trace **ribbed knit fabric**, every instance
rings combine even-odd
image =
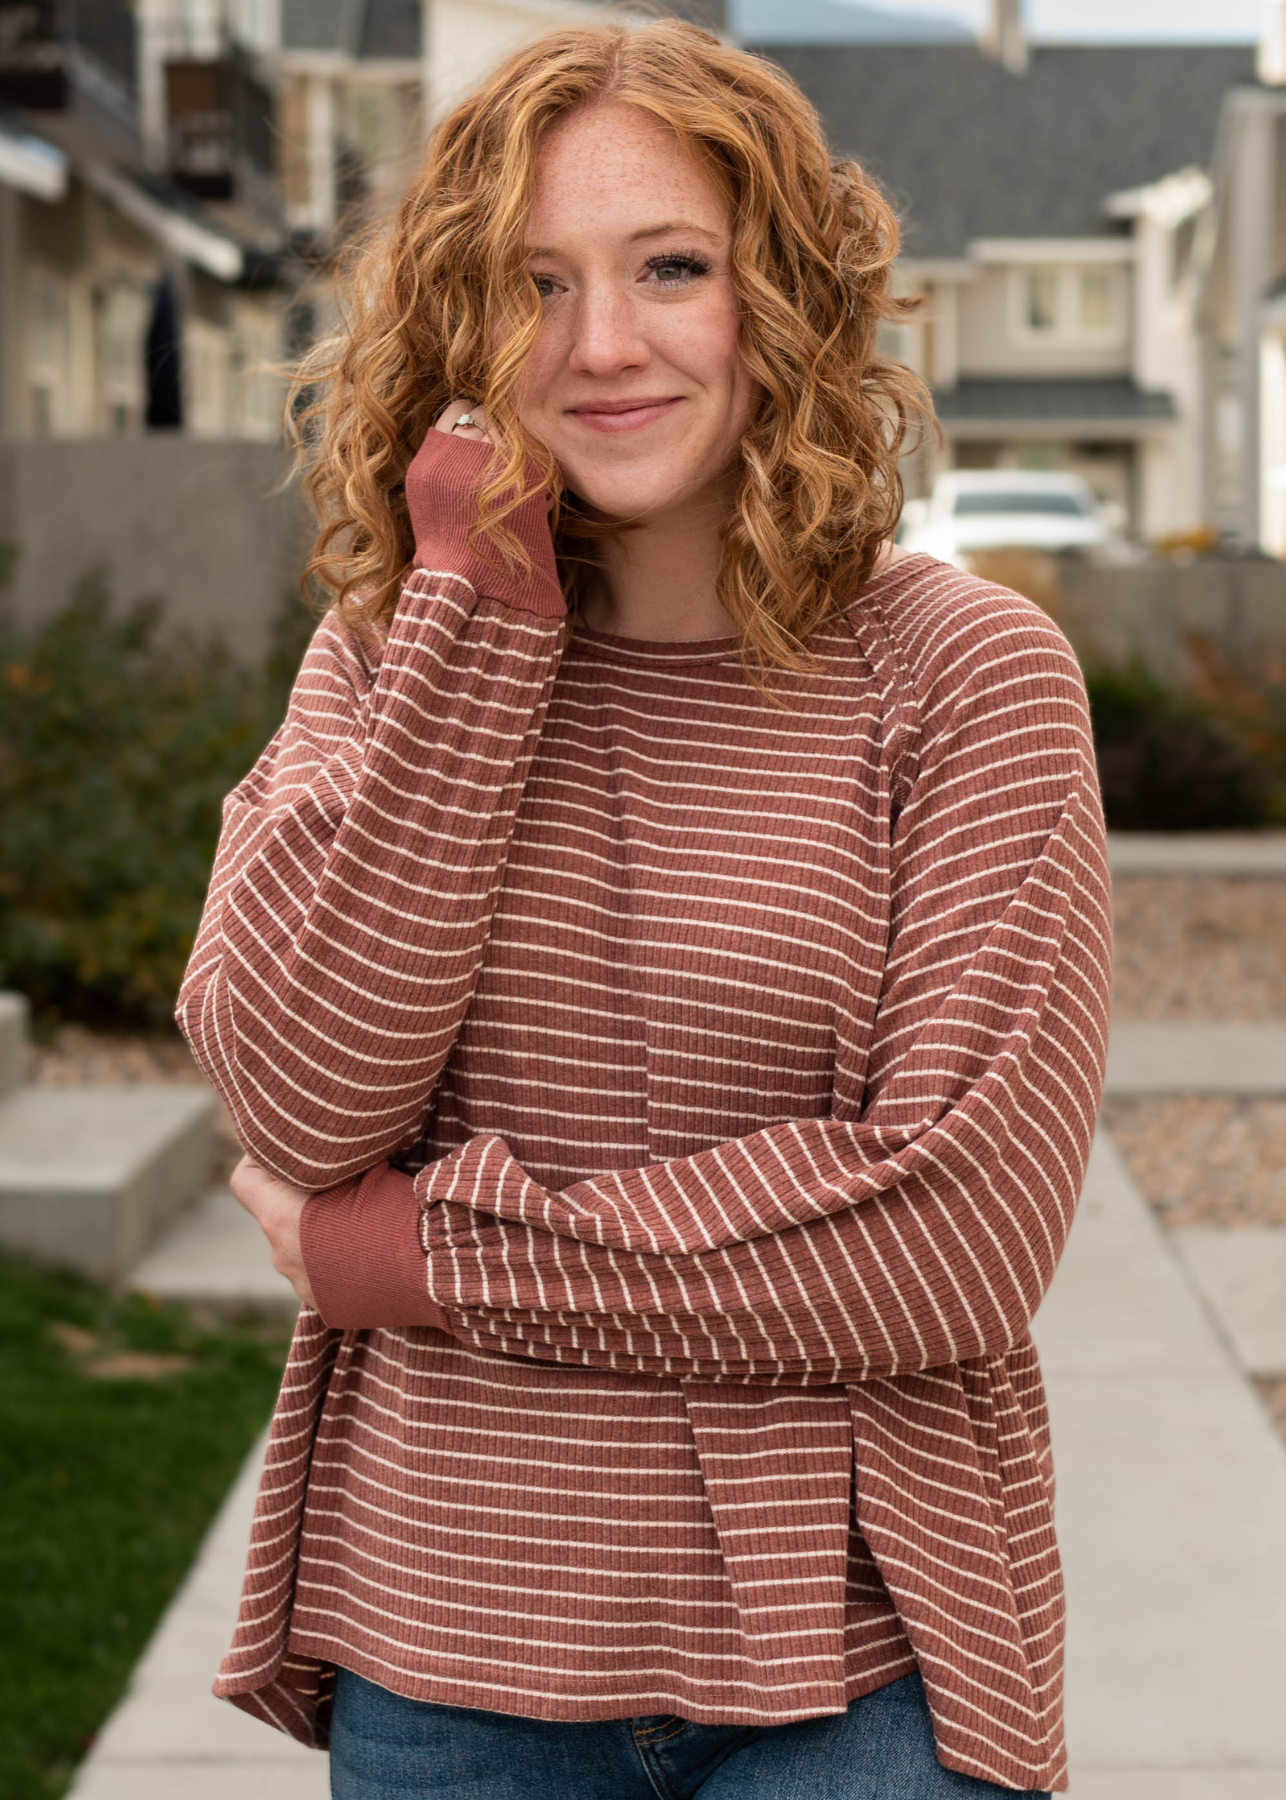
[[[418,556],[383,651],[328,622],[309,651],[283,731],[233,797],[179,1016],[256,1157],[319,1196],[305,1210],[305,1254],[323,1313],[302,1314],[274,1424],[237,1634],[216,1690],[309,1742],[324,1737],[329,1668],[336,1662],[409,1696],[562,1720],[658,1713],[757,1725],[825,1713],[919,1664],[946,1765],[1017,1789],[1065,1786],[1061,1717],[1063,1611],[1045,1402],[1028,1327],[1060,1253],[1083,1174],[1104,1065],[1109,927],[1102,822],[1076,661],[1049,620],[1026,601],[919,556],[894,565],[813,637],[814,670],[773,677],[776,706],[743,676],[732,641],[656,645],[579,631],[568,646],[542,574],[498,600],[460,536],[486,450],[432,433],[410,481]],[[550,552],[539,500],[517,522],[541,570]]]

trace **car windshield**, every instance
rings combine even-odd
[[[956,495],[953,510],[956,515],[975,514],[1049,514],[1080,517],[1085,516],[1085,508],[1077,497],[1068,491],[1012,490],[977,490],[960,492]]]

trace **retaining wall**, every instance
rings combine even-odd
[[[137,440],[0,444],[0,543],[17,544],[20,554],[10,595],[20,619],[36,623],[63,607],[78,579],[93,567],[105,570],[119,601],[158,596],[174,621],[204,632],[215,626],[256,660],[266,647],[273,622],[295,583],[309,537],[309,514],[297,487],[282,488],[290,457],[281,447],[241,441],[203,442],[156,434]],[[1108,568],[1016,552],[993,553],[979,571],[1031,595],[1058,619],[1083,659],[1114,664],[1138,658],[1169,684],[1188,685],[1197,675],[1203,646],[1243,670],[1286,669],[1286,564],[1273,561],[1158,563]]]
[[[1184,564],[1163,561],[1108,567],[1015,551],[991,553],[976,560],[977,571],[1031,596],[1058,620],[1084,662],[1114,665],[1140,661],[1170,686],[1191,686],[1210,657],[1250,674],[1265,673],[1286,681],[1286,563],[1269,560],[1196,561]]]
[[[119,602],[159,597],[173,621],[204,633],[215,627],[255,661],[265,652],[274,620],[297,579],[308,538],[308,512],[296,486],[280,491],[291,461],[282,447],[243,441],[194,441],[159,433],[134,440],[0,443],[0,543],[17,546],[18,558],[7,596],[22,621],[35,624],[59,611],[88,570],[103,569]]]

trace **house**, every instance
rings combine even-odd
[[[0,605],[29,628],[54,616],[87,575],[102,573],[119,602],[160,596],[169,620],[202,636],[219,632],[238,656],[261,659],[294,586],[310,531],[299,491],[283,494],[282,364],[327,329],[332,304],[329,272],[355,221],[391,205],[420,155],[429,119],[512,47],[560,22],[604,17],[588,0],[76,0],[0,0]]]
[[[594,0],[133,0],[105,0],[73,8],[55,0],[0,0],[0,441],[127,437],[162,428],[196,439],[278,439],[284,360],[325,323],[325,267],[354,219],[387,206],[405,185],[432,119],[511,48],[559,23],[602,20]]]
[[[193,436],[276,437],[279,382],[259,371],[280,356],[280,321],[285,301],[282,224],[272,179],[271,97],[254,79],[235,39],[223,44],[224,72],[240,83],[202,95],[201,109],[184,117],[182,82],[174,84],[172,114],[164,108],[165,64],[146,4],[136,12],[123,0],[73,8],[51,3],[17,5],[0,2],[0,437],[10,440],[136,436],[148,429],[181,429]],[[236,166],[236,181],[223,192],[214,166],[220,155]],[[205,136],[182,130],[199,116]],[[209,200],[227,198],[222,214]]]
[[[981,42],[769,47],[817,106],[836,150],[853,157],[879,179],[904,220],[900,285],[925,300],[920,318],[889,335],[889,350],[918,368],[932,387],[944,439],[908,473],[922,489],[938,466],[1057,468],[1079,473],[1146,540],[1191,530],[1208,519],[1212,476],[1206,451],[1209,399],[1197,319],[1213,161],[1227,97],[1255,78],[1252,46],[1050,46],[1026,43],[1017,5],[996,0],[990,30]]]
[[[1246,81],[1226,98],[1214,163],[1212,195],[1203,220],[1204,252],[1198,323],[1208,380],[1210,433],[1214,447],[1210,474],[1211,512],[1242,545],[1286,557],[1286,3],[1272,0],[1258,54],[1257,82]]]

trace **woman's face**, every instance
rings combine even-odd
[[[730,278],[731,227],[723,195],[664,126],[636,107],[608,100],[575,112],[551,129],[540,149],[527,239],[531,274],[542,296],[543,319],[518,392],[521,420],[553,453],[571,490],[607,516],[656,518],[723,495],[727,471],[750,417],[752,386],[738,353],[739,313]]]

